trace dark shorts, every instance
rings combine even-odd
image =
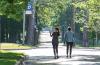
[[[52,39],[52,44],[53,48],[57,48],[58,46],[58,42],[59,44],[58,39]]]
[[[53,48],[58,48],[58,44],[52,44],[53,46]]]
[[[53,48],[57,48],[58,46],[58,42],[52,42],[52,44]]]

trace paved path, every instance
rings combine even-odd
[[[81,49],[74,48],[73,51],[72,58],[66,58],[66,47],[64,47],[60,42],[59,49],[59,54],[60,58],[58,59],[54,59],[53,54],[53,52],[51,43],[50,39],[51,41],[51,37],[50,37],[48,32],[42,32],[40,38],[41,44],[38,48],[34,48],[29,50],[17,50],[13,52],[22,52],[29,56],[25,62],[25,65],[100,65],[100,50],[98,49],[80,48]]]

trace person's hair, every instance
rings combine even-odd
[[[58,37],[60,35],[59,28],[56,28],[54,29],[58,31]]]
[[[56,29],[59,33],[59,28],[55,28],[55,31]]]
[[[69,31],[72,29],[69,27],[68,30]]]

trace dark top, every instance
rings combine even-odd
[[[58,36],[60,35],[59,32],[53,32],[52,36],[51,34],[52,38],[52,44],[58,44]]]

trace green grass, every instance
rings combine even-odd
[[[14,65],[16,62],[17,61],[22,58],[23,55],[24,57],[24,54],[20,53],[14,53],[5,51],[1,51],[0,54],[0,65]]]
[[[31,46],[23,45],[14,43],[0,43],[1,49],[29,49],[33,47]]]
[[[16,62],[16,60],[6,59],[0,59],[0,65],[14,65]]]
[[[100,44],[95,44],[93,47],[93,44],[89,44],[88,47],[89,48],[100,48]],[[78,43],[74,46],[77,48],[82,48],[83,47],[82,43]]]

